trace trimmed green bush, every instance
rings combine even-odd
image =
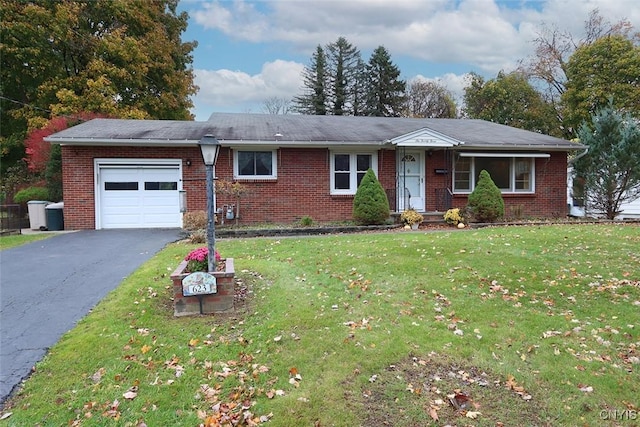
[[[475,188],[468,198],[467,208],[473,215],[475,220],[479,222],[493,222],[504,216],[504,201],[500,190],[495,184],[486,170],[482,170]]]
[[[314,221],[313,220],[310,216],[303,216],[300,220],[300,225],[306,227],[308,227],[312,226]]]
[[[62,159],[61,148],[59,144],[54,144],[51,148],[50,157],[47,163],[45,173],[45,178],[47,182],[47,187],[50,199],[55,202],[62,201],[63,197],[62,178]]]
[[[24,189],[17,192],[14,197],[14,202],[22,204],[34,200],[38,200],[47,201],[49,198],[49,193],[46,187],[29,187]]]
[[[353,217],[356,223],[363,225],[377,225],[384,224],[390,216],[390,210],[388,200],[385,192],[372,169],[369,169],[364,176],[356,192],[353,203]]]

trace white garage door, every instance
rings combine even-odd
[[[181,227],[181,215],[179,207],[179,194],[178,190],[179,176],[179,166],[146,165],[126,166],[127,167],[109,166],[101,166],[99,174],[100,178],[99,223],[99,228],[146,228]]]

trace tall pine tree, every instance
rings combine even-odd
[[[302,76],[303,76],[304,94],[293,97],[294,110],[302,114],[317,115],[323,115],[327,114],[327,87],[328,83],[327,70],[327,59],[323,48],[319,44],[312,57],[309,65],[304,68]]]
[[[359,50],[343,37],[339,37],[335,42],[328,45],[327,48],[329,64],[331,88],[331,104],[332,114],[337,115],[342,115],[353,114],[353,107],[354,93],[356,85],[357,72],[357,68],[361,58]]]
[[[397,66],[392,63],[389,53],[383,46],[379,46],[373,53],[367,66],[368,84],[367,93],[366,114],[372,116],[397,117],[402,115],[403,108],[405,100],[405,92],[406,82],[399,79],[400,71]]]

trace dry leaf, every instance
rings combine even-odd
[[[123,394],[123,397],[128,400],[132,400],[137,397],[137,395],[138,387],[134,386],[135,387],[132,387]]]
[[[101,382],[100,381],[102,377],[105,373],[106,371],[104,367],[102,367],[91,376],[92,381],[95,383]]]
[[[578,387],[580,391],[589,393],[592,392],[593,392],[593,387],[582,384],[578,384]]]
[[[465,415],[467,416],[465,417],[472,419],[476,419],[481,413],[477,411],[467,411]]]
[[[439,420],[437,410],[435,407],[431,406],[429,410],[429,414],[434,421],[438,421]]]

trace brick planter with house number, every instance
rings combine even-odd
[[[223,313],[234,311],[235,275],[233,257],[219,261],[225,267],[209,274],[216,280],[207,280],[204,273],[202,277],[198,276],[195,281],[186,278],[193,274],[187,271],[188,260],[182,261],[170,276],[173,283],[174,307],[174,316]]]

